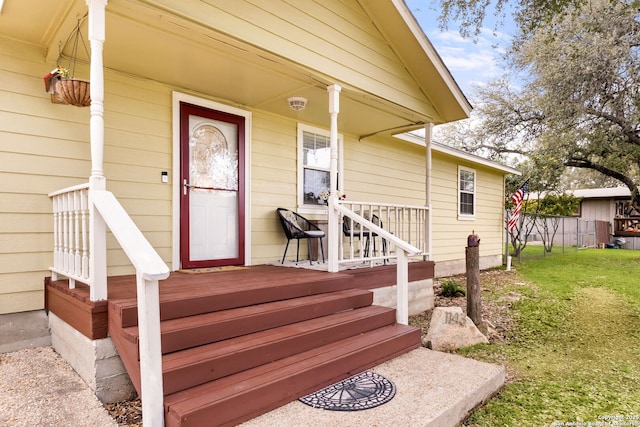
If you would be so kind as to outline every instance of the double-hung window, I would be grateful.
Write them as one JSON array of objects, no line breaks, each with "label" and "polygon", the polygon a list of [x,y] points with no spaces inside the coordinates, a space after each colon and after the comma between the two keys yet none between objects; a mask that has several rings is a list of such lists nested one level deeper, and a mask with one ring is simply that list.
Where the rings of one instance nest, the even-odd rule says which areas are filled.
[{"label": "double-hung window", "polygon": [[311,212],[324,209],[325,208],[330,186],[330,135],[329,131],[304,125],[298,124],[298,151],[299,155],[298,170],[298,202],[303,211]]},{"label": "double-hung window", "polygon": [[458,171],[458,219],[475,219],[476,207],[476,174],[475,170],[465,167],[459,166]]}]

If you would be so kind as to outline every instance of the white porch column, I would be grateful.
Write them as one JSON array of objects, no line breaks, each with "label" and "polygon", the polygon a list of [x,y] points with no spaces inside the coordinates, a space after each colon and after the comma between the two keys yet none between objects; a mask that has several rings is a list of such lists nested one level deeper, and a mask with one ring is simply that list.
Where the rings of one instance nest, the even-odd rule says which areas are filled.
[{"label": "white porch column", "polygon": [[341,86],[334,84],[327,87],[329,95],[330,131],[330,190],[328,220],[328,272],[337,272],[339,269],[338,262],[339,240],[339,232],[338,215],[333,206],[338,197],[337,193],[338,171],[338,130],[337,121],[339,110],[339,94],[341,90]]},{"label": "white porch column", "polygon": [[91,48],[90,73],[90,91],[91,99],[90,114],[91,112],[90,125],[91,159],[92,163],[91,176],[91,181],[96,182],[101,180],[104,187],[103,159],[104,143],[104,83],[103,60],[103,47],[105,39],[105,11],[108,0],[86,0],[88,7],[88,36]]},{"label": "white porch column", "polygon": [[426,213],[427,216],[426,221],[426,227],[424,239],[425,239],[425,246],[423,250],[429,254],[427,260],[433,260],[432,247],[432,214],[431,210],[432,200],[432,139],[433,124],[429,123],[425,125],[426,160],[425,205],[428,209]]},{"label": "white porch column", "polygon": [[88,36],[91,48],[90,71],[90,94],[91,98],[90,115],[90,141],[92,166],[90,180],[90,242],[90,299],[94,301],[107,299],[106,272],[107,259],[106,254],[106,227],[102,218],[91,202],[91,192],[105,190],[106,186],[103,168],[104,136],[104,83],[103,60],[103,47],[105,39],[105,11],[108,0],[85,0],[88,7]]}]

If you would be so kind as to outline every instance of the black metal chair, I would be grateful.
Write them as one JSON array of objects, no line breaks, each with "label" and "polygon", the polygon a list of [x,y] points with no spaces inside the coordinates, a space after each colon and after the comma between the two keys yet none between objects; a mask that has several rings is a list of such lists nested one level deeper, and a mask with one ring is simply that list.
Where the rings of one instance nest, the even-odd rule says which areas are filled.
[{"label": "black metal chair", "polygon": [[[373,240],[373,253],[377,254],[376,241],[378,234],[366,228],[362,229],[360,224],[355,223],[352,219],[345,216],[343,219],[343,234],[349,238],[354,237],[361,238],[361,237],[365,239],[364,257],[368,257],[369,253],[371,240]],[[375,213],[371,218],[371,222],[383,229],[383,223]],[[386,239],[382,239],[382,256],[386,255]],[[386,258],[384,262],[386,265]]]},{"label": "black metal chair", "polygon": [[309,256],[309,261],[312,265],[311,254],[311,239],[319,239],[323,263],[325,262],[322,238],[325,237],[325,232],[305,218],[298,214],[290,210],[283,208],[277,208],[277,212],[284,232],[287,238],[287,242],[281,263],[284,263],[290,240],[297,239],[297,248],[296,263],[298,263],[299,257],[299,247],[300,239],[307,239],[307,243]]}]

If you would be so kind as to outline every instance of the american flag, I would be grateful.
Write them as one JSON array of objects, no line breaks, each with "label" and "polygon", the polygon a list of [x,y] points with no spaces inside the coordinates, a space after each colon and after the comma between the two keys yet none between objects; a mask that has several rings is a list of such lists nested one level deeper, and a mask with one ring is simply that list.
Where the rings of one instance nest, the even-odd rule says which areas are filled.
[{"label": "american flag", "polygon": [[514,204],[514,208],[511,216],[508,222],[508,231],[512,232],[519,222],[519,218],[523,200],[526,192],[527,192],[529,184],[529,179],[527,179],[521,187],[512,195],[511,199]]}]

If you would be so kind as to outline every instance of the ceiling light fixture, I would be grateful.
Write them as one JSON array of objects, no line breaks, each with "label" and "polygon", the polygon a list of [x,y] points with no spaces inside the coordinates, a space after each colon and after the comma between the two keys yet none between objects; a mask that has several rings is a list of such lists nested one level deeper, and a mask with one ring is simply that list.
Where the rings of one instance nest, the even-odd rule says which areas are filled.
[{"label": "ceiling light fixture", "polygon": [[305,109],[307,101],[307,99],[302,97],[292,97],[288,98],[288,103],[290,108],[295,111],[300,111]]}]

